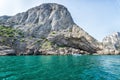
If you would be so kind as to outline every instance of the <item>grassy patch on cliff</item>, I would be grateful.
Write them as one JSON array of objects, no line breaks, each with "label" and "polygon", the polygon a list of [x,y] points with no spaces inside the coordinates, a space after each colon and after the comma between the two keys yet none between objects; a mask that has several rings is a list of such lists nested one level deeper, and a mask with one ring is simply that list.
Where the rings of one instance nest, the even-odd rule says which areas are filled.
[{"label": "grassy patch on cliff", "polygon": [[15,41],[19,40],[23,42],[25,41],[21,38],[24,38],[24,35],[22,31],[20,30],[15,29],[11,27],[1,26],[0,24],[0,44],[3,44],[8,46],[13,45]]},{"label": "grassy patch on cliff", "polygon": [[10,27],[0,26],[0,36],[5,37],[14,37],[16,30],[14,30],[14,29]]},{"label": "grassy patch on cliff", "polygon": [[0,36],[3,37],[9,38],[10,37],[14,37],[20,35],[22,37],[24,37],[24,35],[22,31],[20,30],[16,30],[10,27],[2,26],[0,26]]},{"label": "grassy patch on cliff", "polygon": [[52,43],[50,41],[46,40],[41,46],[42,49],[51,49],[52,47]]}]

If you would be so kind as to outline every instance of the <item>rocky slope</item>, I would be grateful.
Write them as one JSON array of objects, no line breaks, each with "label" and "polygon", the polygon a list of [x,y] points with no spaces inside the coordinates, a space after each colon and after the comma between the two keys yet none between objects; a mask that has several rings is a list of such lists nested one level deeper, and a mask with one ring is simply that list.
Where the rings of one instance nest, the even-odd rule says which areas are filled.
[{"label": "rocky slope", "polygon": [[0,55],[15,55],[15,50],[10,48],[11,47],[5,46],[0,46]]},{"label": "rocky slope", "polygon": [[103,43],[104,43],[106,48],[112,49],[116,49],[116,50],[120,49],[120,33],[118,32],[112,34],[108,36],[107,36],[103,39]]},{"label": "rocky slope", "polygon": [[[100,45],[98,41],[91,36],[81,28],[75,24],[67,8],[62,5],[61,5],[54,3],[46,3],[48,4],[43,4],[41,5],[30,9],[25,12],[21,13],[19,13],[14,16],[9,17],[5,16],[0,17],[0,25],[4,26],[9,27],[15,30],[14,32],[14,36],[7,36],[0,35],[0,45],[6,45],[10,47],[15,50],[15,54],[18,55],[30,55],[37,54],[35,55],[46,54],[69,54],[76,53],[89,54],[96,53],[99,49],[100,51]],[[4,32],[4,28],[3,31],[1,32]],[[8,35],[7,33],[6,35]],[[4,39],[4,43],[3,41]],[[1,52],[0,54],[2,54]]]},{"label": "rocky slope", "polygon": [[9,16],[1,16],[0,19],[0,24],[3,25],[4,25],[4,21],[5,22],[11,17]]},{"label": "rocky slope", "polygon": [[120,33],[118,32],[116,32],[112,34],[105,37],[102,42],[103,42],[103,46],[104,48],[102,53],[105,54],[120,54]]}]

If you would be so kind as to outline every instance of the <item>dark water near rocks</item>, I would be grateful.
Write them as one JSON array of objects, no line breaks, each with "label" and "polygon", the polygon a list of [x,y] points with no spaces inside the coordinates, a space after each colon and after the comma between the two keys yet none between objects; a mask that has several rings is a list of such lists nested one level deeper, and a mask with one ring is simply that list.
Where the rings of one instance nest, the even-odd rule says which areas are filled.
[{"label": "dark water near rocks", "polygon": [[0,59],[0,80],[120,80],[120,56],[111,55],[105,56],[93,56],[87,55],[85,56],[1,56]]}]

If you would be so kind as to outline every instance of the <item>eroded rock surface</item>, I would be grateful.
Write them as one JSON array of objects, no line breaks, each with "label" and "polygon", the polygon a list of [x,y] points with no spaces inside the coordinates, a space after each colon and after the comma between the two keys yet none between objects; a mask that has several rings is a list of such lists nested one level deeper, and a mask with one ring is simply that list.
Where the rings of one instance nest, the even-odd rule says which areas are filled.
[{"label": "eroded rock surface", "polygon": [[0,55],[16,55],[15,52],[15,50],[7,46],[0,46]]},{"label": "eroded rock surface", "polygon": [[89,54],[96,53],[99,49],[100,51],[100,45],[98,41],[91,36],[81,28],[77,25],[74,22],[67,8],[62,5],[61,5],[54,3],[46,3],[48,4],[43,4],[41,5],[30,9],[25,12],[17,14],[8,18],[3,19],[3,20],[4,21],[0,20],[0,23],[5,26],[9,26],[20,32],[19,35],[15,36],[14,39],[13,41],[12,39],[12,43],[10,46],[10,47],[14,48],[17,55],[22,55],[45,54],[69,54],[76,53]]}]

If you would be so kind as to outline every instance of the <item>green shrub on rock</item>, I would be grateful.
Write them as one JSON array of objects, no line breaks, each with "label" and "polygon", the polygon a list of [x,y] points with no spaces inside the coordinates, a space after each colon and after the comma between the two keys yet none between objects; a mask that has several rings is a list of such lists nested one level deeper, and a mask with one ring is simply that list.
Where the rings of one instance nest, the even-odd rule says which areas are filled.
[{"label": "green shrub on rock", "polygon": [[14,37],[15,33],[15,30],[14,29],[10,27],[0,26],[0,36],[5,37]]}]

